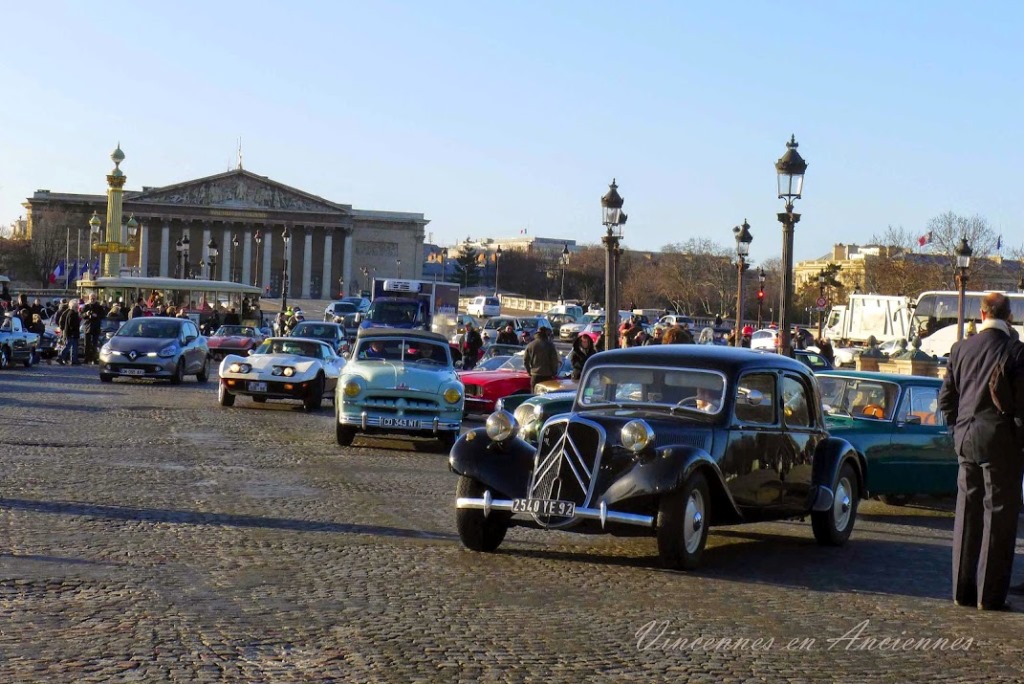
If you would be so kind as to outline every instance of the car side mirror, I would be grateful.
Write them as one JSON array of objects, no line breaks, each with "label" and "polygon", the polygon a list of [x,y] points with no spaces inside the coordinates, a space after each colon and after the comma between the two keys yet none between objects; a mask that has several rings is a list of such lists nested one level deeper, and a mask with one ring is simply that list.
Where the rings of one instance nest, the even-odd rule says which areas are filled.
[{"label": "car side mirror", "polygon": [[903,422],[908,425],[922,425],[922,420],[920,416],[911,414],[906,417]]},{"label": "car side mirror", "polygon": [[187,335],[185,339],[185,344],[190,344],[195,341],[197,340],[197,336],[193,335]]},{"label": "car side mirror", "polygon": [[357,312],[354,319],[357,324],[361,322],[363,314],[361,312]]}]

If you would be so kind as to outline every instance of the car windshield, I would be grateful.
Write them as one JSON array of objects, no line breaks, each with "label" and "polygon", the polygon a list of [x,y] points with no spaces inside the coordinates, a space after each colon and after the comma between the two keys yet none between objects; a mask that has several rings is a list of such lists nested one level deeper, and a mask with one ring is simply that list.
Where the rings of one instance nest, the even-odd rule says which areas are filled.
[{"label": "car windshield", "polygon": [[631,408],[635,406],[662,406],[674,411],[710,414],[721,412],[725,389],[725,379],[717,373],[695,369],[679,369],[658,367],[614,366],[602,366],[589,371],[580,386],[577,401],[580,407],[591,408],[613,406],[619,408]]},{"label": "car windshield", "polygon": [[525,371],[524,358],[523,354],[517,354],[510,357],[502,364],[496,370],[513,371]]},{"label": "car windshield", "polygon": [[320,344],[313,342],[298,340],[275,338],[263,342],[253,353],[254,355],[265,354],[284,354],[300,356],[312,358],[321,358],[320,348]]},{"label": "car windshield", "polygon": [[339,337],[339,330],[336,326],[319,323],[301,323],[293,329],[291,335],[297,337],[309,337],[321,339],[335,339]]},{"label": "car windshield", "polygon": [[474,368],[474,370],[481,370],[485,371],[498,369],[512,357],[509,356],[493,356],[478,363]]},{"label": "car windshield", "polygon": [[216,337],[227,337],[232,336],[255,337],[255,331],[252,327],[233,325],[223,325],[218,328],[214,335]]},{"label": "car windshield", "polygon": [[435,366],[450,366],[450,360],[446,346],[429,340],[400,338],[366,338],[359,341],[352,358],[359,360],[378,361],[407,362]]},{"label": "car windshield", "polygon": [[331,308],[334,315],[343,315],[357,312],[357,308],[356,305],[350,302],[339,302],[334,304],[333,304]]},{"label": "car windshield", "polygon": [[414,323],[419,309],[418,303],[414,301],[375,301],[371,306],[368,313],[369,320],[376,323],[389,324]]},{"label": "car windshield", "polygon": [[827,415],[850,416],[857,419],[882,420],[890,420],[894,414],[899,393],[899,386],[895,383],[869,379],[818,375],[818,381],[821,392],[823,407]]},{"label": "car windshield", "polygon": [[119,337],[129,337],[163,339],[173,339],[179,337],[181,329],[181,323],[173,319],[162,319],[154,317],[133,319],[125,323],[115,335]]}]

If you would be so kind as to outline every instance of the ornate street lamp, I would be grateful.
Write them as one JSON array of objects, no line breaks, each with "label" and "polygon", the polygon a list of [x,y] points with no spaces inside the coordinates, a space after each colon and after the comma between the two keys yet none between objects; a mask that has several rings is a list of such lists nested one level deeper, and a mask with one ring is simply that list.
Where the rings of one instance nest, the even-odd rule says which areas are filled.
[{"label": "ornate street lamp", "polygon": [[92,244],[95,242],[99,242],[100,236],[101,219],[98,216],[97,212],[95,210],[89,221],[90,237],[88,248],[88,263],[91,263],[92,259]]},{"label": "ornate street lamp", "polygon": [[603,223],[606,228],[606,233],[602,240],[606,248],[605,324],[604,329],[605,349],[613,349],[617,347],[618,315],[618,270],[619,242],[622,236],[622,227],[626,222],[627,216],[622,210],[624,200],[617,191],[617,185],[614,177],[608,191],[601,199]]},{"label": "ornate street lamp", "polygon": [[502,254],[502,249],[499,244],[495,252],[495,297],[498,297],[499,285],[499,275],[500,261]]},{"label": "ornate street lamp", "polygon": [[783,244],[782,301],[780,313],[779,350],[782,355],[791,356],[792,352],[790,336],[791,326],[790,314],[792,306],[793,288],[793,246],[795,225],[800,221],[800,214],[794,213],[793,201],[801,198],[803,182],[807,164],[797,152],[798,144],[793,135],[787,145],[787,151],[775,164],[778,183],[778,198],[786,200],[785,211],[776,216],[783,225]]},{"label": "ornate street lamp", "polygon": [[232,282],[238,282],[238,271],[237,250],[239,246],[239,241],[237,233],[233,233],[231,241],[232,250],[231,251],[231,278]]},{"label": "ornate street lamp", "polygon": [[757,329],[761,329],[763,324],[762,313],[762,309],[764,298],[764,287],[766,280],[766,274],[762,266],[760,267],[758,273],[758,279],[759,287],[757,297],[758,310],[757,317]]},{"label": "ornate street lamp", "polygon": [[973,253],[967,241],[966,236],[963,236],[959,245],[954,251],[957,259],[957,282],[959,291],[958,306],[958,314],[957,341],[963,340],[964,331],[965,307],[965,292],[971,258]]},{"label": "ornate street lamp", "polygon": [[560,293],[560,303],[565,304],[565,277],[567,266],[569,262],[570,254],[567,243],[566,243],[563,248],[561,255],[561,261],[562,273]]},{"label": "ornate street lamp", "polygon": [[284,247],[284,255],[282,281],[282,299],[281,312],[285,312],[287,309],[288,283],[289,278],[288,253],[288,248],[291,236],[287,225],[285,225],[282,236]]},{"label": "ornate street lamp", "polygon": [[752,241],[752,236],[749,229],[750,227],[745,218],[743,225],[733,227],[736,243],[736,251],[738,259],[737,303],[736,324],[734,332],[734,346],[742,347],[743,286],[743,276],[746,266],[746,258],[749,254],[750,245]]},{"label": "ornate street lamp", "polygon": [[212,280],[217,279],[216,274],[217,258],[219,253],[218,245],[212,237],[211,238],[207,245],[209,264],[210,266],[208,279]]},{"label": "ornate street lamp", "polygon": [[179,254],[182,259],[181,274],[182,279],[190,277],[189,250],[190,238],[186,235],[179,240]]},{"label": "ornate street lamp", "polygon": [[199,264],[200,268],[199,275],[202,278],[206,278],[206,268],[207,264],[206,260],[201,258]]},{"label": "ornate street lamp", "polygon": [[257,229],[253,238],[256,244],[255,253],[255,264],[253,285],[259,287],[260,285],[260,247],[262,240],[261,230]]},{"label": "ornate street lamp", "polygon": [[440,251],[442,261],[441,280],[442,282],[446,281],[447,274],[446,271],[446,263],[449,255],[449,251],[447,246]]}]

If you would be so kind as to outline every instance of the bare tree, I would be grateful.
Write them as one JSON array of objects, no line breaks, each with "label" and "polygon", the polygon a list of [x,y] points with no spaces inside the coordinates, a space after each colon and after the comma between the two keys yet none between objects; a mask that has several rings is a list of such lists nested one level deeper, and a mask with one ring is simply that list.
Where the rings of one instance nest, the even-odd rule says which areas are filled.
[{"label": "bare tree", "polygon": [[932,251],[945,256],[947,278],[950,282],[955,279],[957,261],[955,250],[960,244],[962,238],[966,238],[977,261],[972,260],[972,278],[979,283],[984,283],[994,265],[991,261],[985,258],[996,252],[998,237],[990,227],[986,219],[978,215],[969,216],[960,216],[950,210],[931,219],[927,225],[931,238]]},{"label": "bare tree", "polygon": [[58,208],[46,209],[48,210],[33,212],[31,251],[33,274],[41,284],[48,282],[48,277],[58,262],[68,256],[69,244],[78,238],[77,227],[80,222],[77,213]]}]

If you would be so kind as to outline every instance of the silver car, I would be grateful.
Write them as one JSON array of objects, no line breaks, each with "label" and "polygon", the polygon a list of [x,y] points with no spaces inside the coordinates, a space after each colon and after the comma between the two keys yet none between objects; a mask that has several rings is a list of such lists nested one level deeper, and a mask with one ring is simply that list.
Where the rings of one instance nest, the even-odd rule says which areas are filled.
[{"label": "silver car", "polygon": [[142,377],[168,379],[173,384],[180,384],[186,375],[194,374],[199,382],[206,382],[208,378],[208,368],[207,361],[209,353],[206,338],[201,335],[195,323],[188,319],[161,317],[138,317],[124,323],[120,328],[100,349],[100,381],[111,382],[114,377]]}]

